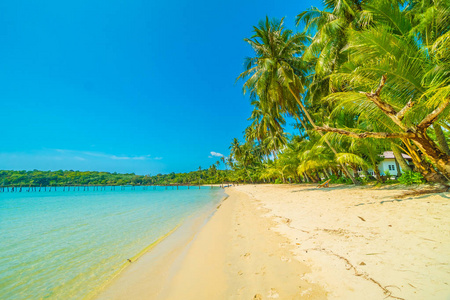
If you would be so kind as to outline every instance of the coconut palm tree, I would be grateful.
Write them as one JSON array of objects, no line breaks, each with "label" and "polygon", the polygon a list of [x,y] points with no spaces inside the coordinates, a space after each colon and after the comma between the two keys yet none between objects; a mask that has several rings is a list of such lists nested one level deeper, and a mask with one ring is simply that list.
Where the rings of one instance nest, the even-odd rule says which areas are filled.
[{"label": "coconut palm tree", "polygon": [[[428,134],[428,128],[436,122],[442,122],[449,119],[450,86],[449,71],[448,57],[439,57],[440,53],[444,53],[442,41],[433,43],[430,47],[423,38],[424,34],[416,34],[408,12],[399,6],[386,1],[379,1],[376,6],[362,6],[373,16],[373,25],[363,31],[349,30],[349,43],[347,47],[348,61],[340,67],[338,72],[329,75],[336,91],[323,99],[326,103],[334,103],[335,110],[357,114],[361,122],[351,130],[326,126],[318,127],[317,130],[342,134],[357,138],[403,139],[408,148],[411,141],[449,181],[450,175],[450,156],[446,154]],[[450,26],[446,25],[446,31],[442,35],[447,33]],[[430,56],[430,49],[437,55]],[[369,128],[360,124],[370,124]]]},{"label": "coconut palm tree", "polygon": [[[266,16],[265,22],[260,22],[258,26],[254,28],[254,35],[249,39],[244,40],[250,44],[254,50],[256,55],[255,57],[246,59],[246,69],[237,79],[246,79],[243,89],[244,93],[250,93],[250,97],[258,97],[261,102],[266,102],[270,106],[275,106],[279,108],[281,112],[290,114],[295,116],[299,106],[311,125],[315,128],[316,124],[301,100],[301,93],[303,93],[307,69],[303,62],[299,57],[304,48],[304,44],[307,40],[306,34],[300,33],[294,33],[290,30],[284,28],[283,23],[283,19],[279,21],[274,20],[270,21]],[[343,164],[342,168],[346,174],[355,184],[358,183]],[[324,140],[336,156],[337,152],[329,142]],[[296,109],[292,111],[287,110],[297,106],[292,104],[293,100],[298,105]]]}]

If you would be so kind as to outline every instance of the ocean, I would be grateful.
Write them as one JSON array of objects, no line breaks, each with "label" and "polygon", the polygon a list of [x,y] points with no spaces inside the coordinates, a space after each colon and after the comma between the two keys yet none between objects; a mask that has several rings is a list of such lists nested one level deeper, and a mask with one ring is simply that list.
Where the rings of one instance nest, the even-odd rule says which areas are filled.
[{"label": "ocean", "polygon": [[0,299],[82,299],[89,298],[127,265],[129,259],[133,260],[148,247],[172,231],[186,219],[207,210],[212,211],[225,195],[222,189],[206,187],[201,189],[182,187],[178,189],[159,187],[155,190],[150,186],[146,191],[142,187],[119,189],[111,191],[109,187],[102,191],[65,191],[61,188],[38,192],[0,192]]}]

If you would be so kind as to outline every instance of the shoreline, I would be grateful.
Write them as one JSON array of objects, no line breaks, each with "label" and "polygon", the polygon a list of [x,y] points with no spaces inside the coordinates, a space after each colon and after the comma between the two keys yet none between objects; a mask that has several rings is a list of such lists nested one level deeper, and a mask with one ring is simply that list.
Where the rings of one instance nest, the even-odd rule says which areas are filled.
[{"label": "shoreline", "polygon": [[112,284],[130,264],[137,261],[144,255],[149,252],[159,244],[162,242],[177,230],[183,224],[178,224],[172,229],[168,232],[146,247],[138,253],[129,259],[129,261],[122,264],[116,272],[105,282],[97,289],[91,292],[92,293],[85,298],[87,299],[94,299],[103,292],[105,288]]},{"label": "shoreline", "polygon": [[[120,280],[113,283],[96,299],[328,299],[424,299],[441,299],[450,296],[449,281],[450,225],[444,218],[450,214],[450,207],[446,202],[450,198],[447,193],[403,197],[401,201],[396,197],[411,190],[403,187],[386,188],[335,186],[328,189],[318,189],[311,185],[242,185],[226,189],[227,199],[221,201],[210,217],[200,226],[193,227],[189,237],[175,236],[176,231],[124,271]],[[164,243],[172,238],[177,239],[184,238],[184,242],[164,247]]]},{"label": "shoreline", "polygon": [[[173,264],[176,257],[181,254],[182,250],[189,245],[201,229],[215,213],[220,205],[229,197],[226,193],[218,203],[207,206],[197,213],[190,216],[183,221],[167,233],[132,257],[130,263],[125,263],[117,273],[89,296],[86,299],[124,299],[128,298],[128,286],[130,286],[130,280],[135,281],[137,276],[141,278],[146,275],[146,270],[142,270],[148,267],[157,269],[157,273],[165,274],[168,270],[170,265]],[[145,293],[147,295],[157,294],[160,290],[156,284],[152,284],[150,290]],[[137,267],[139,276],[133,275]],[[167,266],[163,266],[162,261],[169,262]]]}]

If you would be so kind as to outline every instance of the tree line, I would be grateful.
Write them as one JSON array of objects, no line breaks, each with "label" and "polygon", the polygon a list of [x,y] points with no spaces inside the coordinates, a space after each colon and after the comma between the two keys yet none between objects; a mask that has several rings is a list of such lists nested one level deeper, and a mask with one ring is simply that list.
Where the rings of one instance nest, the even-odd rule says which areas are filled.
[{"label": "tree line", "polygon": [[217,169],[217,163],[204,170],[200,169],[192,172],[184,173],[175,173],[151,175],[137,175],[133,173],[122,174],[118,173],[87,171],[60,170],[56,171],[41,171],[37,170],[29,171],[20,171],[6,170],[0,171],[0,185],[5,187],[10,186],[69,186],[96,185],[109,185],[113,186],[126,185],[162,185],[185,184],[195,185],[200,184],[220,184],[232,181],[231,171]]}]

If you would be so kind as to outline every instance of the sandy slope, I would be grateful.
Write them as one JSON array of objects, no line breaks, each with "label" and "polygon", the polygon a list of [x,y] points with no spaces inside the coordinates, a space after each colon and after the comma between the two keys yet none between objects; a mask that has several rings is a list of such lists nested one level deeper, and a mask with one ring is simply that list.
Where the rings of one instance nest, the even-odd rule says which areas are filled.
[{"label": "sandy slope", "polygon": [[278,224],[276,230],[288,238],[296,247],[293,251],[297,259],[305,262],[310,266],[312,271],[306,278],[323,286],[328,292],[328,299],[382,299],[387,296],[408,299],[450,299],[450,193],[445,193],[400,199],[393,196],[403,194],[404,190],[349,187],[337,187],[318,190],[311,186],[241,186],[236,189],[245,192],[259,200],[260,205],[270,210],[268,215],[275,218]]},{"label": "sandy slope", "polygon": [[185,232],[177,232],[129,267],[100,295],[100,299],[331,299],[382,299],[386,298],[415,299],[450,299],[450,213],[449,194],[438,194],[395,200],[394,196],[406,192],[402,190],[352,187],[335,187],[317,190],[314,186],[278,185],[248,185],[226,189],[229,195],[211,219],[199,230],[198,224],[184,227]]}]

